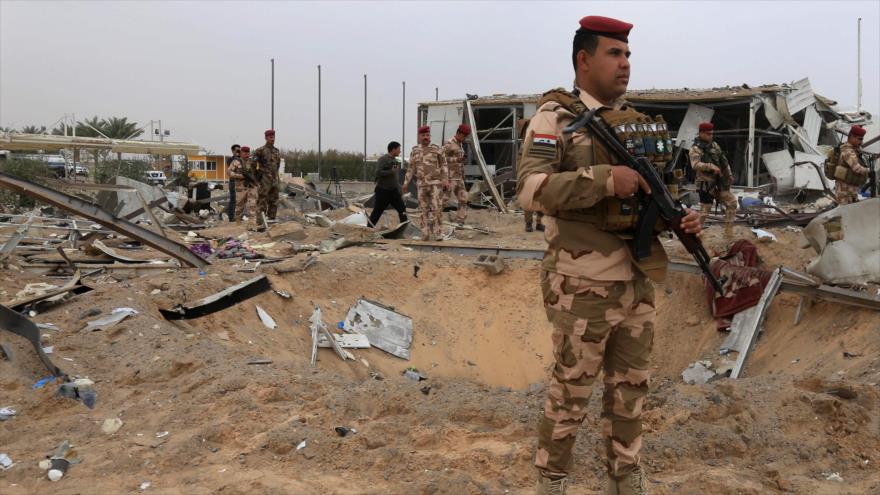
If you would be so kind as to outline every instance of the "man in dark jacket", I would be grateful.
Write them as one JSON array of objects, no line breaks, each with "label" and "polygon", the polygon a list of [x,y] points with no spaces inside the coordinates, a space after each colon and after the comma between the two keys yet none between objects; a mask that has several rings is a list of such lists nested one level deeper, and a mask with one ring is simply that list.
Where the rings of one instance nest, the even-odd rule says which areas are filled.
[{"label": "man in dark jacket", "polygon": [[375,227],[387,207],[392,206],[397,212],[401,223],[407,220],[406,209],[398,181],[399,169],[396,157],[401,154],[401,144],[392,140],[387,147],[388,153],[379,158],[377,166],[375,194],[375,203],[369,219],[370,225]]}]

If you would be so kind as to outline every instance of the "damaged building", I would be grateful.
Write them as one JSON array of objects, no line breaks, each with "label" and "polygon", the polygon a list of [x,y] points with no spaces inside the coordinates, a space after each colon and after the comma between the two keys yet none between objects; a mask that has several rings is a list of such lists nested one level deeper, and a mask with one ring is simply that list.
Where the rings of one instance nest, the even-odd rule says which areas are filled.
[{"label": "damaged building", "polygon": [[[727,153],[734,177],[734,184],[743,187],[762,187],[771,193],[795,192],[803,189],[821,191],[826,187],[833,188],[821,170],[827,150],[841,141],[853,124],[868,127],[866,143],[879,133],[868,112],[847,112],[838,107],[837,102],[814,92],[807,78],[792,83],[751,87],[747,85],[709,89],[633,90],[624,97],[643,113],[663,116],[677,145],[690,145],[697,133],[699,122],[712,121],[715,125],[715,139]],[[477,147],[484,158],[488,173],[513,178],[522,140],[518,133],[517,122],[535,115],[540,94],[526,95],[496,95],[484,97],[469,95],[466,99],[426,102],[419,105],[418,122],[422,125],[430,125],[435,142],[442,142],[452,136],[460,123],[469,123],[474,130],[473,141],[468,143],[465,174],[473,180],[481,176]],[[691,175],[686,152],[677,156],[677,166]],[[880,145],[876,144],[867,151],[877,152]]]}]

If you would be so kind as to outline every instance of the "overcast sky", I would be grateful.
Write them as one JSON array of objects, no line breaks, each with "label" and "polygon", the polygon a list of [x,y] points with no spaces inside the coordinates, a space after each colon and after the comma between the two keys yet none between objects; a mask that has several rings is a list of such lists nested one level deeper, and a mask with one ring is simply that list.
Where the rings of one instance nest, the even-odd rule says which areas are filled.
[{"label": "overcast sky", "polygon": [[857,2],[537,2],[192,2],[138,1],[65,2],[0,0],[0,126],[51,125],[67,112],[79,118],[125,116],[140,123],[161,119],[172,140],[194,142],[215,152],[226,152],[233,141],[258,147],[270,122],[270,58],[275,57],[275,125],[278,145],[283,148],[318,148],[317,64],[323,71],[323,149],[363,150],[363,74],[368,74],[368,154],[383,151],[388,140],[401,140],[401,81],[406,81],[406,145],[414,144],[417,102],[433,100],[436,86],[441,99],[460,98],[465,94],[534,93],[571,84],[570,45],[581,16],[609,15],[633,23],[630,89],[700,87],[791,82],[808,76],[815,91],[854,109],[856,104],[856,19],[862,17],[863,108],[880,118],[880,1]]}]

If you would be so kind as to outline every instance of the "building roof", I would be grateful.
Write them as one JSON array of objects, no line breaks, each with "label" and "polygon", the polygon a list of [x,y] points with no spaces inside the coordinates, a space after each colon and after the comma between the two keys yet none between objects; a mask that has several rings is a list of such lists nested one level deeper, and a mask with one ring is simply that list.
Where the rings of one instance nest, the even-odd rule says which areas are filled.
[{"label": "building roof", "polygon": [[[757,95],[764,94],[773,94],[791,90],[793,87],[787,84],[778,85],[774,84],[752,87],[745,84],[739,86],[728,86],[716,88],[709,88],[693,89],[689,88],[673,89],[646,89],[629,91],[623,96],[627,100],[634,103],[657,103],[661,102],[672,103],[691,103],[748,100]],[[472,105],[500,105],[522,103],[536,103],[540,98],[542,94],[497,94],[472,99]],[[432,101],[420,103],[426,106],[459,104],[463,99]],[[829,106],[835,105],[836,102],[817,94],[816,98]]]}]

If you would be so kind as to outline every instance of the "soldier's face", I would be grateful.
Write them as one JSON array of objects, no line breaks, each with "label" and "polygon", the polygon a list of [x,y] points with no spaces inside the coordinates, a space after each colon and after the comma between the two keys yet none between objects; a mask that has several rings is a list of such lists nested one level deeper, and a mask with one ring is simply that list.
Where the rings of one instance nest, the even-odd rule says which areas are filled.
[{"label": "soldier's face", "polygon": [[853,146],[861,146],[864,140],[864,137],[862,136],[849,135],[848,138],[848,143]]},{"label": "soldier's face", "polygon": [[595,97],[602,99],[613,100],[623,95],[626,91],[630,75],[630,68],[628,44],[622,41],[599,35],[597,49],[592,55],[582,50],[578,55],[581,62],[581,66],[588,81],[590,88],[583,88],[596,93]]},{"label": "soldier's face", "polygon": [[702,131],[704,132],[699,132],[699,136],[702,141],[708,143],[712,142],[713,138],[713,131]]},{"label": "soldier's face", "polygon": [[240,157],[243,159],[245,159],[249,158],[249,152],[247,151],[241,151],[240,153]]},{"label": "soldier's face", "polygon": [[234,148],[233,151],[233,156],[239,156],[240,154],[240,149],[238,148]]},{"label": "soldier's face", "polygon": [[430,132],[423,132],[425,133],[420,133],[418,136],[419,142],[420,144],[425,145],[430,144],[431,136]]},{"label": "soldier's face", "polygon": [[266,135],[266,143],[269,145],[274,145],[275,141],[275,135],[273,134],[268,134],[270,135]]}]

